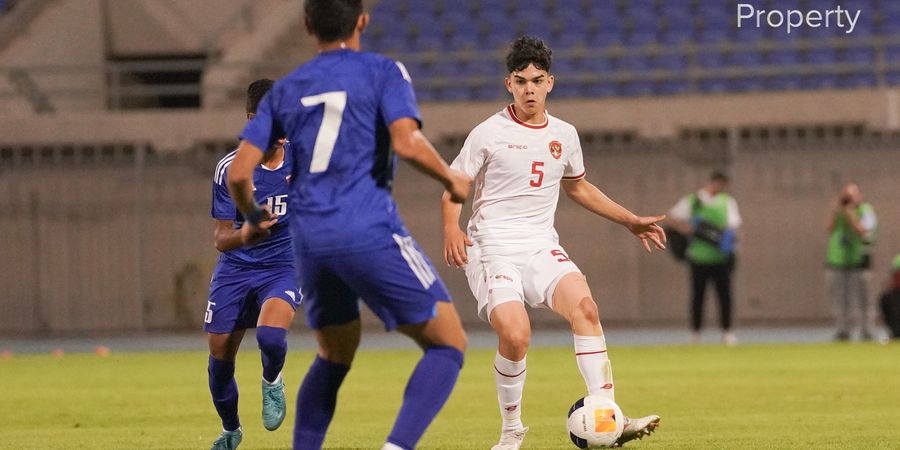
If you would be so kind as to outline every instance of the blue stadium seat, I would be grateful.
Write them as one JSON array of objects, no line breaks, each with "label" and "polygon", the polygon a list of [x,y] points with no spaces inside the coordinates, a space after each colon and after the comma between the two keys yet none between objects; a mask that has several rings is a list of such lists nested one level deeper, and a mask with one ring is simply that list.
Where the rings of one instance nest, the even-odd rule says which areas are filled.
[{"label": "blue stadium seat", "polygon": [[416,96],[417,101],[434,101],[439,100],[438,92],[434,89],[417,87],[415,90]]},{"label": "blue stadium seat", "polygon": [[764,28],[748,27],[734,28],[734,42],[753,43],[761,41],[767,38],[767,30]]},{"label": "blue stadium seat", "polygon": [[498,81],[496,84],[485,85],[478,87],[475,91],[475,98],[482,100],[495,100],[505,98],[509,95]]},{"label": "blue stadium seat", "polygon": [[790,66],[800,64],[800,56],[797,50],[789,49],[781,49],[770,52],[767,56],[766,59],[767,64],[779,66]]},{"label": "blue stadium seat", "polygon": [[563,76],[572,76],[580,73],[582,66],[581,61],[577,59],[565,57],[566,58],[554,58],[552,64],[552,70],[556,75]]},{"label": "blue stadium seat", "polygon": [[450,51],[468,50],[477,49],[480,47],[480,41],[477,34],[473,33],[459,33],[461,34],[453,35],[446,43],[446,49]]},{"label": "blue stadium seat", "polygon": [[601,29],[588,38],[588,46],[601,48],[613,45],[621,44],[621,34],[619,31],[610,29]]},{"label": "blue stadium seat", "polygon": [[812,75],[804,76],[802,80],[802,87],[805,89],[827,89],[834,88],[837,84],[837,76],[829,74],[818,74],[816,75]]},{"label": "blue stadium seat", "polygon": [[843,88],[852,88],[875,87],[877,82],[874,74],[868,73],[859,73],[855,74],[850,74],[839,77],[837,85]]},{"label": "blue stadium seat", "polygon": [[631,32],[624,35],[623,44],[628,47],[634,47],[632,48],[642,47],[657,41],[655,29],[634,28]]},{"label": "blue stadium seat", "polygon": [[863,47],[854,47],[845,49],[841,52],[839,58],[840,62],[857,64],[862,65],[873,65],[875,61],[875,54],[874,49]]},{"label": "blue stadium seat", "polygon": [[803,56],[803,61],[808,64],[814,64],[818,65],[827,64],[834,64],[836,61],[836,51],[831,48],[817,48],[808,50]]},{"label": "blue stadium seat", "polygon": [[592,97],[610,97],[619,95],[619,91],[615,83],[604,82],[602,83],[589,83],[583,87],[583,94]]},{"label": "blue stadium seat", "polygon": [[756,67],[762,65],[762,58],[761,54],[755,51],[741,50],[743,51],[737,51],[727,56],[727,61],[729,66],[746,67]]},{"label": "blue stadium seat", "polygon": [[885,76],[885,81],[888,85],[893,86],[895,86],[900,85],[900,72],[895,71],[893,72],[888,72]]},{"label": "blue stadium seat", "polygon": [[710,78],[706,79],[699,80],[698,86],[700,91],[706,93],[717,93],[726,92],[728,89],[728,84],[726,80],[722,78]]},{"label": "blue stadium seat", "polygon": [[562,32],[554,41],[554,47],[565,48],[579,47],[586,46],[588,43],[586,38],[586,34],[575,33],[571,32]]},{"label": "blue stadium seat", "polygon": [[739,78],[732,79],[728,81],[728,86],[730,91],[739,92],[749,92],[760,91],[764,89],[766,85],[765,80],[761,77],[737,77]]},{"label": "blue stadium seat", "polygon": [[695,40],[699,43],[706,44],[716,44],[724,42],[729,39],[729,30],[725,28],[705,26],[697,32]]},{"label": "blue stadium seat", "polygon": [[618,59],[615,65],[618,70],[638,72],[647,71],[650,67],[650,63],[647,57],[640,55],[634,55],[626,54]]},{"label": "blue stadium seat", "polygon": [[551,95],[556,98],[576,98],[582,96],[582,92],[581,87],[577,84],[573,82],[566,82],[566,80],[563,80],[553,88]]},{"label": "blue stadium seat", "polygon": [[651,81],[633,81],[624,83],[620,91],[623,96],[644,96],[653,95],[655,83]]},{"label": "blue stadium seat", "polygon": [[681,80],[668,80],[666,81],[662,81],[657,84],[656,93],[662,95],[676,95],[685,94],[690,92],[690,86],[689,82]]},{"label": "blue stadium seat", "polygon": [[705,53],[701,53],[697,54],[695,60],[698,65],[703,68],[711,69],[724,67],[725,63],[725,58],[721,53],[715,52],[709,52]]},{"label": "blue stadium seat", "polygon": [[660,55],[659,55],[653,59],[653,67],[657,69],[676,71],[682,71],[686,69],[688,64],[684,56],[677,53],[665,53]]},{"label": "blue stadium seat", "polygon": [[417,52],[426,51],[439,51],[443,49],[447,41],[444,37],[436,33],[430,33],[426,32],[421,34],[416,39],[409,41],[414,45],[409,49]]},{"label": "blue stadium seat", "polygon": [[593,55],[586,58],[581,62],[582,66],[582,71],[589,73],[607,73],[612,71],[614,67],[611,60],[605,56]]},{"label": "blue stadium seat", "polygon": [[885,48],[885,58],[887,62],[900,62],[900,46],[889,46]]},{"label": "blue stadium seat", "polygon": [[461,86],[457,87],[444,88],[441,95],[441,100],[448,101],[464,101],[469,100],[475,98],[474,93],[467,87]]},{"label": "blue stadium seat", "polygon": [[767,82],[766,85],[769,89],[776,90],[796,90],[801,88],[802,84],[802,80],[800,76],[796,75],[779,75],[771,77]]},{"label": "blue stadium seat", "polygon": [[666,45],[678,45],[690,42],[693,38],[693,34],[690,29],[682,28],[671,28],[661,33],[659,37],[659,43]]}]

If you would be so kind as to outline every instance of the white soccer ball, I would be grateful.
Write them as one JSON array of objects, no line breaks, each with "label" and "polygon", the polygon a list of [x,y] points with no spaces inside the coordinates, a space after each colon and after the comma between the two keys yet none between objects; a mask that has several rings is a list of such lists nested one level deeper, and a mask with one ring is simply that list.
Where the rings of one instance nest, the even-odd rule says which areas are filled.
[{"label": "white soccer ball", "polygon": [[605,448],[613,446],[622,434],[625,423],[625,418],[619,406],[612,400],[603,396],[595,395],[590,395],[575,402],[568,412],[567,426],[571,440],[578,447],[582,449]]}]

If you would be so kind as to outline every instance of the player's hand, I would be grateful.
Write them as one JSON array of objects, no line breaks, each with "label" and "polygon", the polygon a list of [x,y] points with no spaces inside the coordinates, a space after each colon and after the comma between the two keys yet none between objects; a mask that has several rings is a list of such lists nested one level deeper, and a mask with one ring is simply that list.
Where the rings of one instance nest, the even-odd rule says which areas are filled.
[{"label": "player's hand", "polygon": [[451,200],[455,203],[464,203],[468,197],[473,179],[459,170],[449,169],[449,184],[445,186],[447,191],[451,194]]},{"label": "player's hand", "polygon": [[631,222],[626,225],[630,232],[636,236],[641,240],[643,247],[649,252],[653,252],[649,242],[652,242],[656,248],[661,250],[665,249],[666,236],[664,230],[656,223],[666,219],[665,215],[660,216],[642,217],[635,217]]},{"label": "player's hand", "polygon": [[457,226],[453,226],[445,229],[444,236],[444,260],[447,265],[459,268],[464,267],[467,263],[467,254],[466,247],[474,245],[471,241],[461,229]]},{"label": "player's hand", "polygon": [[241,229],[241,241],[244,246],[253,245],[270,236],[271,234],[271,228],[278,222],[278,218],[266,208],[264,208],[266,216],[256,225],[251,224],[249,221],[245,221]]}]

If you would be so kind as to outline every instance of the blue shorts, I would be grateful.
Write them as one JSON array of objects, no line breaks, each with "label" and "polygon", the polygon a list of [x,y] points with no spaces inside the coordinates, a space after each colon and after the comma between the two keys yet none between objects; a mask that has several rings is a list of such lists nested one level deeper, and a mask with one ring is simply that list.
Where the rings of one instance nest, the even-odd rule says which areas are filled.
[{"label": "blue shorts", "polygon": [[267,299],[278,298],[288,302],[295,310],[302,300],[302,295],[297,287],[295,269],[291,267],[267,268],[248,268],[219,263],[216,267],[211,282],[209,299],[204,321],[204,331],[211,333],[229,333],[233,331],[256,327],[261,307]]},{"label": "blue shorts", "polygon": [[310,328],[317,329],[327,326],[344,324],[360,318],[359,298],[363,300],[366,304],[383,322],[386,330],[391,330],[400,325],[424,323],[436,315],[436,301],[450,301],[449,294],[433,265],[412,237],[393,234],[395,244],[382,248],[354,253],[321,255],[300,254],[300,279],[303,286],[307,321]]}]

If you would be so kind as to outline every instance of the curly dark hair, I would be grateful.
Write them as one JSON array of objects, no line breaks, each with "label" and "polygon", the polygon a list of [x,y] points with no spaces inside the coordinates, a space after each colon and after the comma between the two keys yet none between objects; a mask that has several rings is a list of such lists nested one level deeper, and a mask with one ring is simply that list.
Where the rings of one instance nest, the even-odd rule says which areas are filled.
[{"label": "curly dark hair", "polygon": [[265,79],[260,79],[253,82],[249,85],[247,91],[246,112],[255,114],[260,102],[266,93],[271,89],[274,84],[274,81],[270,79],[264,78]]},{"label": "curly dark hair", "polygon": [[362,0],[304,0],[304,11],[314,34],[321,42],[333,42],[350,37],[353,33],[359,17],[363,12]]},{"label": "curly dark hair", "polygon": [[531,36],[522,36],[513,42],[506,57],[506,63],[508,72],[520,71],[526,68],[529,64],[533,64],[537,69],[550,72],[552,57],[552,50],[539,38]]}]

